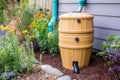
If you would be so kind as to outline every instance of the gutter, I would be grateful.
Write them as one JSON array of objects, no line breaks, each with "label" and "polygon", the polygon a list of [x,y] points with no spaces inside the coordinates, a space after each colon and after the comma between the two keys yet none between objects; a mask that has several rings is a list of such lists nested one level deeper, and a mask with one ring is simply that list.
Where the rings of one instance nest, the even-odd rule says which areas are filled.
[{"label": "gutter", "polygon": [[78,7],[79,5],[77,12],[82,12],[82,10],[86,3],[86,0],[78,0]]},{"label": "gutter", "polygon": [[52,0],[52,18],[48,25],[48,30],[49,32],[53,32],[53,27],[56,22],[57,22],[58,18],[58,0]]}]

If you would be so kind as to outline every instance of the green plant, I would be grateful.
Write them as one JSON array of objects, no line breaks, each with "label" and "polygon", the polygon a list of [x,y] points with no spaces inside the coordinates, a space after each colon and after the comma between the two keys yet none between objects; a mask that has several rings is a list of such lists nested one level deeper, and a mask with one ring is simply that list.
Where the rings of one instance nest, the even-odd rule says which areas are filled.
[{"label": "green plant", "polygon": [[49,53],[54,54],[52,55],[59,53],[58,39],[58,26],[54,26],[54,30],[51,34],[49,31],[48,36],[48,45]]},{"label": "green plant", "polygon": [[24,7],[24,8],[28,7],[28,0],[20,0],[19,3],[20,1],[20,6]]},{"label": "green plant", "polygon": [[33,34],[39,45],[40,49],[41,52],[44,53],[49,52],[47,53],[55,54],[59,52],[58,43],[58,32],[57,25],[54,29],[54,32],[50,33],[48,31],[48,24],[50,20],[50,16],[45,14],[45,13],[41,11],[37,13],[34,15],[34,20],[30,26],[29,25],[29,30],[32,36],[32,34]]},{"label": "green plant", "polygon": [[[37,41],[40,47],[40,51],[41,49],[42,53],[46,53],[47,49],[48,42],[47,37],[48,32],[47,27],[48,24],[50,20],[50,17],[48,16],[43,17],[45,18],[39,18],[41,17],[40,15],[38,19],[36,22],[37,15],[36,13],[36,18],[35,19],[32,23],[31,25],[35,26],[35,28],[34,29],[30,29],[32,33],[35,37],[35,38]],[[45,14],[43,13],[39,13],[43,15]]]},{"label": "green plant", "polygon": [[35,62],[34,51],[33,47],[33,43],[32,43],[31,39],[28,34],[26,34],[24,35],[25,41],[23,43],[27,56],[28,59],[26,60],[28,60],[26,68],[27,68],[27,72],[31,71],[32,69],[33,62]]},{"label": "green plant", "polygon": [[106,40],[107,41],[102,43],[103,49],[103,51],[96,54],[99,56],[102,56],[106,62],[106,65],[110,67],[107,69],[111,72],[114,72],[115,74],[115,76],[116,80],[119,80],[120,78],[120,36],[118,35],[113,35],[109,36]]},{"label": "green plant", "polygon": [[17,12],[16,16],[18,16],[17,21],[16,19],[18,26],[18,30],[21,32],[26,29],[28,29],[28,27],[31,23],[33,21],[33,17],[34,11],[28,7],[28,8],[19,7],[19,6],[15,8],[17,9],[13,11],[15,12],[17,10],[16,14]]},{"label": "green plant", "polygon": [[[11,9],[12,7],[13,5],[12,4],[14,3],[15,4],[18,2],[15,0],[0,0],[0,24],[4,24],[2,23],[7,24],[5,23],[4,22],[6,18],[6,16],[4,16],[4,11],[7,11],[8,13],[12,12],[9,10],[9,6]],[[11,7],[10,5],[11,5],[12,5]]]},{"label": "green plant", "polygon": [[7,8],[7,3],[5,1],[1,0],[0,1],[0,24],[3,24],[4,20],[3,14],[3,10]]},{"label": "green plant", "polygon": [[25,43],[21,45],[18,41],[18,37],[13,33],[12,32],[8,32],[5,36],[0,37],[0,73],[11,71],[13,71],[17,74],[18,72],[22,72],[26,67],[27,70],[25,71],[29,72],[32,68],[32,65],[34,61],[34,57],[32,43],[29,41],[27,39]]},{"label": "green plant", "polygon": [[0,10],[0,24],[4,23],[3,22],[3,12],[4,11]]},{"label": "green plant", "polygon": [[1,9],[2,7],[2,11],[0,8],[0,17],[1,15],[0,20],[1,22],[2,20],[1,24],[3,24],[7,25],[11,19],[15,19],[18,25],[18,28],[20,32],[25,29],[27,29],[29,24],[32,22],[33,18],[34,9],[33,11],[28,5],[28,0],[19,0],[21,1],[17,0],[5,0],[7,1],[1,0],[0,4],[2,4]]},{"label": "green plant", "polygon": [[8,15],[8,11],[7,10],[3,10],[3,14],[4,24],[8,24],[10,21],[10,16]]}]

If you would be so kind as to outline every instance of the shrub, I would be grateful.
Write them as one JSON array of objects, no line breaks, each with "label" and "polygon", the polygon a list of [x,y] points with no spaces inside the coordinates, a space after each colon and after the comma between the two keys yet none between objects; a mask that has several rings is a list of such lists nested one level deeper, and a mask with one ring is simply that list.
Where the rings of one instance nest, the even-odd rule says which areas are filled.
[{"label": "shrub", "polygon": [[48,45],[47,37],[47,33],[48,33],[47,29],[47,25],[50,20],[50,17],[46,16],[45,16],[43,12],[42,13],[40,12],[41,13],[36,13],[34,16],[34,20],[30,26],[29,27],[30,35],[34,35],[34,36],[38,43],[40,47],[40,51],[41,49],[42,53],[45,53],[47,49],[47,43]]},{"label": "shrub", "polygon": [[[17,27],[20,32],[22,32],[23,30],[28,29],[28,27],[31,23],[33,21],[33,14],[34,14],[34,10],[31,9],[31,8],[28,7],[27,8],[21,7],[20,6],[17,6],[13,9],[13,12],[15,12],[13,13],[14,16],[17,16],[15,17],[16,20],[17,21],[18,27]],[[16,13],[15,15],[14,13]],[[16,17],[17,17],[17,18]]]},{"label": "shrub", "polygon": [[32,43],[27,40],[24,45],[23,43],[22,45],[18,42],[18,38],[14,33],[10,32],[9,32],[4,36],[0,37],[0,73],[5,72],[13,71],[17,74],[18,72],[22,72],[25,68],[27,72],[31,71],[32,69],[32,65],[35,59],[34,58]]},{"label": "shrub", "polygon": [[8,1],[6,1],[0,0],[0,24],[3,24],[4,21],[3,12],[4,9],[8,9],[7,8]]},{"label": "shrub", "polygon": [[40,48],[40,51],[43,53],[48,53],[46,52],[53,54],[57,54],[59,52],[58,43],[58,31],[57,27],[58,26],[54,27],[54,31],[50,33],[48,31],[48,24],[50,20],[50,16],[45,13],[41,11],[39,12],[34,15],[34,20],[30,26],[29,25],[29,30],[32,36],[33,34],[38,43]]},{"label": "shrub", "polygon": [[120,36],[118,35],[113,35],[109,36],[106,40],[107,41],[102,43],[103,49],[103,51],[96,54],[103,57],[106,62],[106,65],[110,67],[107,69],[111,72],[114,72],[115,74],[115,76],[116,80],[119,80],[120,78]]},{"label": "shrub", "polygon": [[[6,15],[4,15],[5,12],[8,12],[8,15],[10,15],[11,12],[11,10],[14,7],[15,4],[18,4],[18,1],[17,0],[0,0],[0,24],[6,24],[6,22],[4,22],[6,18]],[[9,16],[9,17],[11,17]]]},{"label": "shrub", "polygon": [[3,22],[3,11],[0,10],[0,24],[4,23]]},{"label": "shrub", "polygon": [[[56,26],[55,25],[54,30],[52,33],[48,33],[48,45],[49,53],[54,54],[52,55],[59,53],[58,39],[58,26]],[[50,36],[50,34],[51,34],[51,35]]]}]

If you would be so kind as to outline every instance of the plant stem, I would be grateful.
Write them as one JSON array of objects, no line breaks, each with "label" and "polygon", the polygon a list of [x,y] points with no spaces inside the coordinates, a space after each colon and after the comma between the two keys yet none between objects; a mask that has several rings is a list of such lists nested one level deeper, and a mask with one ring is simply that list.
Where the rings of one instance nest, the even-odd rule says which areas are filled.
[{"label": "plant stem", "polygon": [[40,64],[42,64],[42,54],[40,54]]}]

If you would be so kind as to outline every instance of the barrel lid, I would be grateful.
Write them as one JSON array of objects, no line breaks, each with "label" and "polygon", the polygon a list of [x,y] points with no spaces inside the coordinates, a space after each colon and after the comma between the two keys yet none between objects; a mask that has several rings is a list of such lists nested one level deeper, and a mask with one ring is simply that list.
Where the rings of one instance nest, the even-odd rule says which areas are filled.
[{"label": "barrel lid", "polygon": [[58,18],[63,19],[76,19],[81,18],[79,19],[89,18],[93,18],[93,15],[91,15],[87,13],[67,13],[62,15]]}]

